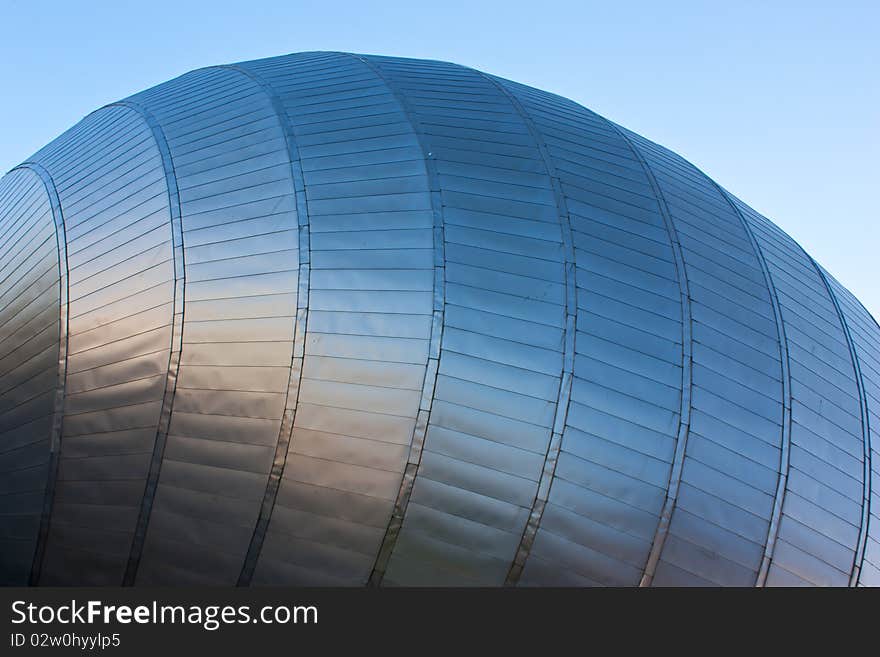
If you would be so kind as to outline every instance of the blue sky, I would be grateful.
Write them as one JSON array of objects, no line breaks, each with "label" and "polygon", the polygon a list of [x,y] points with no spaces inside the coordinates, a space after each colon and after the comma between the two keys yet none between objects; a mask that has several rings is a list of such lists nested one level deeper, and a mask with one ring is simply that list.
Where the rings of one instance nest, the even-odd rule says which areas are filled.
[{"label": "blue sky", "polygon": [[880,235],[877,194],[880,186],[880,8],[878,0],[800,1],[653,1],[474,0],[410,1],[186,0],[92,1],[0,0],[0,169],[6,171],[95,108],[197,67],[305,50],[343,50],[454,61],[567,96],[685,156],[734,193],[785,229],[880,317]]}]

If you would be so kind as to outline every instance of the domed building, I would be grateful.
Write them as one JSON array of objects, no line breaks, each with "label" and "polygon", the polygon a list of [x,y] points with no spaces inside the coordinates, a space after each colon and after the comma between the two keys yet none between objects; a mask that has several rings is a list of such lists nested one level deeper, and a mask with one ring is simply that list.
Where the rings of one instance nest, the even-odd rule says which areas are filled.
[{"label": "domed building", "polygon": [[880,328],[860,303],[781,230],[676,154],[566,99],[455,64],[318,51],[198,70],[95,111],[0,180],[0,582],[38,585],[460,585],[464,586],[877,585],[880,581],[880,436]]}]

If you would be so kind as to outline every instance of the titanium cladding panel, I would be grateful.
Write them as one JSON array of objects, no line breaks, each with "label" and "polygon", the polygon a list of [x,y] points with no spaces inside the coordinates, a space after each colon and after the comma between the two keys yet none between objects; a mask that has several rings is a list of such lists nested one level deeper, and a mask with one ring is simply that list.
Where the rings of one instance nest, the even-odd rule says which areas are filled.
[{"label": "titanium cladding panel", "polygon": [[318,51],[198,70],[96,111],[0,180],[0,583],[39,585],[462,585],[467,586],[880,585],[880,328],[863,306],[786,234],[679,156],[561,97],[449,63]]}]

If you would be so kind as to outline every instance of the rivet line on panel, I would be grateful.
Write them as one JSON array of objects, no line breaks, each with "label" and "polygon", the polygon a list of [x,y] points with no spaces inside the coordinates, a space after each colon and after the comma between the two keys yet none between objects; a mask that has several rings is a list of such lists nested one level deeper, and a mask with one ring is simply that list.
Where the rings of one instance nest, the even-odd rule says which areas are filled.
[{"label": "rivet line on panel", "polygon": [[623,129],[616,124],[606,119],[607,124],[620,135],[627,144],[643,168],[656,198],[670,238],[680,290],[682,331],[682,379],[679,423],[673,460],[665,499],[658,524],[642,577],[639,585],[643,587],[650,586],[667,537],[680,486],[684,459],[690,427],[692,371],[692,316],[689,289],[682,248],[664,196],[647,161]]},{"label": "rivet line on panel", "polygon": [[42,165],[32,162],[26,162],[13,169],[28,169],[39,177],[49,198],[53,217],[58,258],[59,284],[59,343],[57,365],[57,378],[53,404],[53,418],[49,443],[50,451],[47,483],[44,494],[36,546],[33,557],[29,581],[31,586],[39,584],[51,519],[58,470],[66,393],[68,343],[69,339],[69,285],[66,228],[62,209],[55,185],[51,175]]}]

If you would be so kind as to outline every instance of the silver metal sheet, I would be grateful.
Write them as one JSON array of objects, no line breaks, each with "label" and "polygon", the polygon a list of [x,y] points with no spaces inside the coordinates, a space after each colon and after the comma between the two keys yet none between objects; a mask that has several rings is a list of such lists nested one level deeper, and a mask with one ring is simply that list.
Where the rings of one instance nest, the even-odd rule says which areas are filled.
[{"label": "silver metal sheet", "polygon": [[[263,88],[249,77],[231,69],[206,69],[140,94],[136,99],[163,125],[179,189],[185,267],[185,307],[182,326],[181,362],[168,423],[167,442],[161,457],[151,517],[163,519],[147,526],[140,565],[132,575],[138,583],[165,582],[165,566],[184,569],[184,565],[209,553],[218,555],[214,570],[203,569],[198,581],[231,585],[237,581],[255,529],[283,425],[294,340],[300,261],[297,210],[284,200],[295,194],[283,126]],[[217,516],[216,501],[218,494],[235,504],[238,512],[227,520]],[[251,140],[247,149],[229,136],[259,126],[260,138]],[[202,493],[183,507],[177,499]],[[250,349],[262,353],[263,358],[248,359]],[[190,90],[186,102],[179,102],[182,90]],[[227,426],[219,437],[217,425]]]},{"label": "silver metal sheet", "polygon": [[[718,333],[736,342],[752,346],[757,372],[778,372],[781,378],[786,376],[784,351],[780,347],[781,333],[770,285],[770,276],[743,217],[710,179],[679,157],[629,132],[629,138],[650,167],[681,241],[685,274],[689,281],[692,321],[692,337],[696,345],[703,342],[704,327],[711,327],[710,339],[716,340]],[[679,480],[701,491],[704,513],[689,515],[690,523],[675,523],[674,509],[670,525],[659,529],[652,555],[700,578],[721,585],[753,585],[758,579],[760,559],[745,565],[731,562],[717,546],[724,544],[724,530],[711,520],[720,512],[704,506],[711,498],[728,513],[747,513],[761,520],[738,525],[753,526],[756,533],[743,536],[758,546],[765,543],[776,503],[776,491],[747,477],[737,478],[729,467],[725,450],[700,450],[692,454],[688,440]],[[777,447],[760,466],[776,472],[787,437],[786,409],[781,387],[766,396],[736,382],[698,359],[703,352],[694,352],[691,373],[691,406],[737,428],[748,427],[753,436]],[[726,448],[725,435],[708,432],[702,435]],[[682,489],[674,503],[679,505],[691,487]],[[651,560],[643,584],[651,582]],[[686,536],[675,533],[677,528],[687,527]],[[707,560],[706,553],[718,556]]]},{"label": "silver metal sheet", "polygon": [[[170,304],[146,325],[125,321],[154,307],[153,297],[134,297],[134,293],[153,286],[161,290],[162,304],[174,298],[174,238],[170,222],[169,198],[159,148],[147,123],[131,108],[113,105],[90,115],[76,129],[78,141],[48,146],[33,159],[49,170],[58,190],[70,252],[77,253],[89,245],[91,259],[70,267],[69,282],[70,347],[65,375],[72,385],[66,392],[57,481],[45,551],[40,570],[39,583],[121,583],[139,511],[140,500],[120,501],[108,490],[86,504],[77,501],[61,502],[70,483],[90,482],[100,488],[105,479],[131,480],[145,486],[153,444],[149,439],[140,442],[137,450],[127,450],[123,439],[116,449],[106,447],[116,433],[151,428],[153,441],[160,414],[172,335],[173,315]],[[151,233],[157,212],[164,215],[164,236]],[[66,453],[65,438],[72,437],[76,455]],[[130,227],[126,243],[114,237],[120,230]],[[81,149],[93,139],[92,151],[84,158]],[[78,540],[87,533],[92,533],[92,541]],[[134,226],[144,220],[145,233]]]},{"label": "silver metal sheet", "polygon": [[[311,270],[301,383],[287,463],[279,486],[277,506],[267,527],[266,544],[256,563],[253,582],[301,583],[318,581],[353,584],[368,582],[391,517],[409,459],[429,356],[435,282],[430,187],[417,141],[403,109],[374,72],[364,62],[348,56],[317,54],[244,64],[245,68],[274,87],[299,150],[308,216]],[[369,518],[349,515],[351,495],[359,496]],[[309,507],[305,507],[299,495],[310,490]],[[315,531],[320,524],[332,529],[329,534]],[[314,103],[321,103],[322,114],[314,114]],[[300,520],[311,517],[310,527]]]},{"label": "silver metal sheet", "polygon": [[880,585],[880,455],[880,327],[859,302],[777,227],[673,153],[559,96],[448,63],[317,51],[197,70],[92,113],[0,181],[0,582],[23,584],[562,585]]},{"label": "silver metal sheet", "polygon": [[[767,583],[785,583],[790,575],[815,584],[847,584],[854,564],[861,560],[856,554],[863,505],[860,495],[854,500],[836,491],[851,490],[852,484],[864,488],[864,444],[859,407],[859,392],[842,322],[822,277],[806,254],[775,226],[739,201],[733,200],[751,226],[764,254],[772,279],[780,281],[779,305],[791,360],[792,419],[790,469],[784,473],[785,491],[778,532],[782,552],[777,556],[772,544],[768,545],[769,568]],[[828,563],[837,563],[839,568],[833,576],[829,570]],[[801,526],[810,527],[809,531],[796,531]],[[836,544],[841,548],[829,550],[827,546]],[[779,576],[773,575],[776,568],[782,572]]]},{"label": "silver metal sheet", "polygon": [[4,237],[0,252],[0,355],[0,442],[0,490],[4,500],[4,511],[0,520],[0,542],[4,547],[0,568],[0,582],[5,585],[24,585],[30,582],[33,563],[41,561],[54,485],[66,365],[66,340],[67,270],[63,223],[51,180],[42,169],[24,165],[0,180],[0,232]]}]

